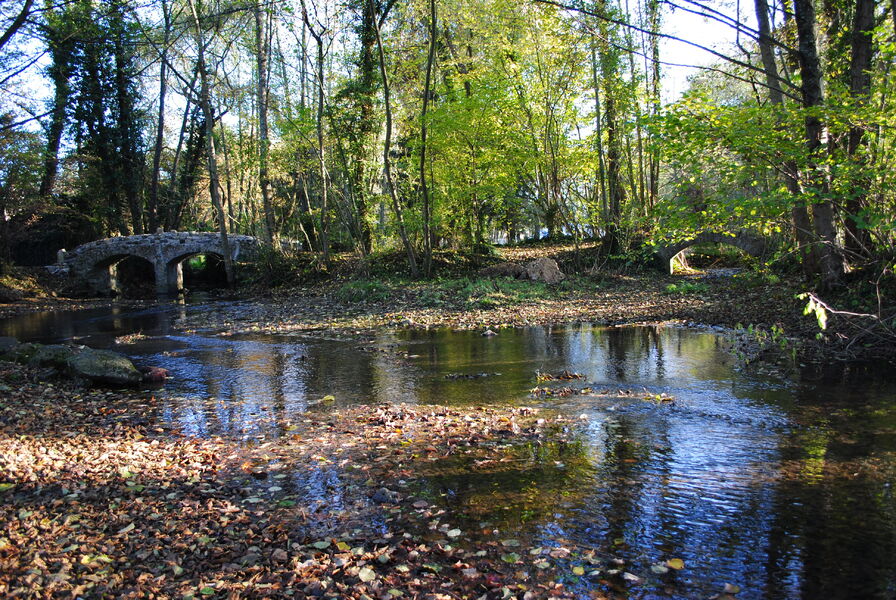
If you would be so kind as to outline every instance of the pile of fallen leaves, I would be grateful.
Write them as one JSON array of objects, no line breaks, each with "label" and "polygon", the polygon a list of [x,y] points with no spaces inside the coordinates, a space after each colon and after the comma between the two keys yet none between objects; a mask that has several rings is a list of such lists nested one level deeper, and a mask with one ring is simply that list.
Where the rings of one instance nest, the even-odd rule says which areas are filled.
[{"label": "pile of fallen leaves", "polygon": [[[59,383],[39,381],[39,372],[0,362],[0,547],[0,594],[4,597],[145,597],[499,598],[572,597],[564,582],[592,578],[593,597],[601,597],[613,573],[637,580],[618,565],[606,565],[590,551],[570,547],[522,548],[519,541],[462,530],[439,503],[413,495],[411,484],[426,464],[461,455],[483,464],[503,461],[501,448],[510,440],[540,443],[563,427],[565,421],[527,408],[461,409],[391,405],[306,414],[303,421],[288,425],[279,440],[255,445],[220,438],[198,439],[182,436],[165,422],[165,413],[150,393],[75,389]],[[308,491],[320,482],[322,494]]]}]

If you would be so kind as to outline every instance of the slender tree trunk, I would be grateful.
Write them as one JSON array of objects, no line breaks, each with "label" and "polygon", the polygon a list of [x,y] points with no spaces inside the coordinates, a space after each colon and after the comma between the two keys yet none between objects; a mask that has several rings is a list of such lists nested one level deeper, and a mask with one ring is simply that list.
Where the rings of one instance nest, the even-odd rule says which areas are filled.
[{"label": "slender tree trunk", "polygon": [[[847,213],[845,221],[846,234],[845,245],[848,251],[855,256],[869,256],[871,241],[867,229],[860,227],[860,213],[867,205],[867,191],[870,186],[870,177],[866,174],[867,162],[866,153],[868,140],[864,129],[858,125],[852,125],[849,130],[847,151],[850,157],[859,165],[860,175],[855,183],[856,190],[845,203]],[[871,73],[873,50],[872,34],[874,27],[874,0],[856,0],[852,30],[850,75],[850,94],[858,104],[863,105],[867,102],[871,89]]]},{"label": "slender tree trunk", "polygon": [[[650,104],[652,117],[656,117],[660,114],[661,102],[661,89],[660,78],[661,74],[659,40],[659,35],[649,35],[650,45],[650,52],[652,59]],[[651,209],[655,206],[659,193],[659,175],[661,158],[659,144],[655,144],[650,148],[649,159],[649,191],[648,201]],[[661,24],[660,0],[648,0],[648,17],[651,31],[659,32]]]},{"label": "slender tree trunk", "polygon": [[430,0],[430,39],[429,52],[426,65],[426,73],[423,91],[423,102],[421,114],[421,138],[420,173],[421,188],[423,199],[424,257],[424,275],[428,278],[431,274],[432,252],[431,227],[431,200],[426,177],[427,127],[427,111],[429,102],[430,88],[436,45],[437,18],[435,0]]},{"label": "slender tree trunk", "polygon": [[376,128],[375,105],[377,60],[376,55],[376,24],[373,12],[367,9],[367,0],[361,0],[361,20],[359,34],[360,47],[359,72],[359,102],[360,114],[359,133],[360,141],[354,161],[354,174],[356,194],[358,201],[358,214],[360,229],[359,245],[363,254],[368,254],[373,249],[373,235],[370,219],[372,197],[368,183],[369,174],[368,169],[369,155],[368,146],[375,146]]},{"label": "slender tree trunk", "polygon": [[25,0],[19,12],[10,25],[0,36],[0,49],[2,49],[6,44],[27,20],[30,14],[33,3],[33,0]]},{"label": "slender tree trunk", "polygon": [[317,72],[317,108],[316,125],[319,167],[321,208],[320,229],[319,241],[325,263],[329,263],[330,257],[328,233],[329,226],[328,205],[328,175],[326,167],[324,136],[324,94],[325,60],[323,35],[327,32],[322,28],[318,33],[311,24],[307,10],[302,2],[303,20],[310,34],[315,40],[317,48],[316,66]]},{"label": "slender tree trunk", "polygon": [[608,205],[608,199],[606,186],[605,161],[603,143],[603,135],[598,68],[596,45],[596,41],[592,35],[591,43],[592,81],[594,93],[595,113],[595,150],[597,154],[597,183],[595,186],[595,192],[600,189],[600,196],[601,218],[605,224],[609,218]]},{"label": "slender tree trunk", "polygon": [[[635,52],[628,52],[630,75],[630,93],[635,106],[635,150],[637,154],[637,177],[632,176],[631,188],[633,197],[637,198],[642,214],[647,217],[646,186],[646,178],[644,166],[644,160],[643,137],[637,74],[635,64]],[[628,162],[630,172],[634,171],[634,165],[633,150],[630,146],[630,142],[627,138]],[[626,43],[629,48],[635,47],[631,29],[627,29],[626,34]],[[625,9],[627,17],[631,21],[629,1],[625,0]]]},{"label": "slender tree trunk", "polygon": [[608,231],[609,241],[608,252],[613,253],[618,252],[620,239],[622,207],[625,201],[625,192],[621,179],[621,164],[618,115],[617,115],[615,99],[612,94],[608,94],[604,103],[605,107],[607,139],[607,173],[609,200],[609,212]]},{"label": "slender tree trunk", "polygon": [[[48,37],[47,44],[52,60],[49,70],[49,74],[54,86],[54,94],[46,147],[44,152],[43,171],[39,189],[40,198],[49,199],[54,190],[58,169],[58,156],[66,121],[66,114],[72,92],[70,82],[74,67],[75,41],[72,34],[58,22],[48,23]],[[55,20],[66,20],[66,13],[54,16]]]},{"label": "slender tree trunk", "polygon": [[164,24],[162,52],[160,58],[159,83],[159,104],[157,120],[156,135],[153,154],[153,162],[148,200],[148,221],[150,233],[156,231],[159,225],[159,195],[161,159],[164,142],[165,110],[167,89],[167,74],[168,46],[170,41],[171,27],[171,16],[167,0],[161,0],[161,7]]},{"label": "slender tree trunk", "polygon": [[416,277],[418,273],[417,263],[415,253],[408,237],[398,196],[395,189],[391,166],[391,159],[392,113],[389,81],[386,69],[382,40],[376,15],[374,0],[369,0],[369,9],[374,15],[374,20],[376,24],[376,38],[379,64],[383,87],[386,119],[386,125],[383,158],[386,183],[392,203],[401,238],[406,252],[412,277]]},{"label": "slender tree trunk", "polygon": [[195,0],[188,0],[193,16],[196,30],[195,34],[198,51],[197,66],[200,84],[199,104],[204,116],[210,196],[218,221],[227,285],[231,288],[235,282],[232,255],[227,230],[227,220],[221,198],[214,135],[214,117],[212,109],[205,53],[206,48],[200,18],[196,7]]},{"label": "slender tree trunk", "polygon": [[[821,119],[815,114],[809,114],[805,119],[805,135],[807,147],[810,153],[809,173],[806,186],[816,198],[812,211],[814,230],[819,240],[815,247],[823,286],[829,287],[838,283],[843,273],[843,264],[840,258],[836,242],[836,232],[833,203],[826,196],[829,189],[825,174],[821,173],[820,160],[816,159],[822,150],[824,131]],[[820,107],[823,103],[821,64],[818,58],[815,28],[816,24],[815,12],[812,0],[795,0],[795,17],[798,39],[803,102],[806,108]]]},{"label": "slender tree trunk", "polygon": [[120,185],[123,189],[124,195],[131,217],[131,222],[134,233],[141,234],[145,232],[143,209],[140,194],[143,176],[142,170],[143,162],[141,154],[138,150],[138,130],[139,126],[136,121],[131,83],[132,70],[130,66],[132,50],[125,46],[130,42],[126,37],[123,0],[117,0],[113,3],[115,32],[114,41],[115,80],[118,113],[117,124],[120,158],[122,168]]},{"label": "slender tree trunk", "polygon": [[320,241],[323,253],[324,263],[329,263],[329,236],[328,175],[326,167],[324,133],[324,51],[322,39],[318,39],[317,44],[318,95],[317,108],[317,132],[321,202],[321,232]]},{"label": "slender tree trunk", "polygon": [[259,155],[259,183],[262,199],[262,208],[264,219],[264,238],[267,244],[273,246],[275,241],[275,230],[268,167],[269,143],[268,118],[269,78],[269,59],[270,49],[266,25],[268,17],[267,9],[263,9],[261,2],[257,1],[255,7],[257,73],[256,86],[259,135],[258,143]]}]

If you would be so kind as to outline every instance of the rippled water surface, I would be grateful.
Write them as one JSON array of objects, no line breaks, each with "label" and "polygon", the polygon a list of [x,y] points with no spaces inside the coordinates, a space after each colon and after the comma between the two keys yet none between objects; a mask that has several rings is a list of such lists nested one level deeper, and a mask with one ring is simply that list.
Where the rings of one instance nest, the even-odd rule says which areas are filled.
[{"label": "rippled water surface", "polygon": [[[533,547],[573,543],[625,561],[625,568],[646,580],[627,592],[635,597],[711,597],[729,583],[741,586],[737,598],[896,598],[896,503],[892,488],[896,473],[896,376],[885,366],[834,365],[824,368],[805,367],[789,373],[737,369],[723,337],[713,332],[679,328],[574,326],[502,330],[497,337],[484,337],[477,332],[394,331],[367,338],[256,335],[223,336],[208,332],[181,333],[175,325],[182,314],[221,311],[239,316],[239,304],[212,303],[136,310],[114,309],[28,315],[0,323],[0,334],[47,342],[73,339],[94,346],[116,347],[141,363],[166,367],[174,377],[161,393],[168,419],[192,435],[227,435],[242,440],[274,440],[283,433],[281,424],[299,418],[304,411],[375,401],[457,405],[528,404],[565,413],[580,421],[582,430],[567,443],[507,445],[504,462],[492,469],[473,468],[458,458],[427,464],[414,492],[450,508],[453,520],[469,530],[496,529]],[[591,390],[562,397],[534,397],[530,391],[537,385]],[[536,372],[557,373],[567,369],[585,377],[567,382],[536,383]],[[682,558],[688,568],[659,575],[649,568],[672,557]],[[584,579],[566,582],[586,595],[590,584]],[[328,394],[336,397],[332,404],[317,403]]]}]

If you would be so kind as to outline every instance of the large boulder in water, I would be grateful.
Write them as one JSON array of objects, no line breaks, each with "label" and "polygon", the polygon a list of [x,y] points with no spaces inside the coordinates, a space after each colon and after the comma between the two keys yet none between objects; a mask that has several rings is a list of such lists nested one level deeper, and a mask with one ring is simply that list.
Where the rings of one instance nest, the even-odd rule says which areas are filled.
[{"label": "large boulder in water", "polygon": [[2,359],[33,366],[53,368],[70,376],[87,380],[93,383],[115,386],[130,386],[138,384],[143,380],[143,375],[127,357],[113,351],[93,349],[84,346],[66,345],[44,345],[32,343],[13,345],[7,343],[7,351],[2,355]]},{"label": "large boulder in water", "polygon": [[88,379],[93,382],[119,386],[127,386],[139,384],[143,378],[142,374],[129,359],[122,355],[112,351],[83,348],[68,360],[68,367],[72,375]]}]

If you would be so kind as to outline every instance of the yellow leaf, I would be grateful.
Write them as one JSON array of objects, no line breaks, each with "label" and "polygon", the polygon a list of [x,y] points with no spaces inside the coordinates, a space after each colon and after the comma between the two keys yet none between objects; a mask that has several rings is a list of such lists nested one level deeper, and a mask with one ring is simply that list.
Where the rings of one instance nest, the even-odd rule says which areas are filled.
[{"label": "yellow leaf", "polygon": [[682,559],[678,558],[674,558],[666,561],[666,566],[672,569],[679,570],[684,569],[685,565]]}]

